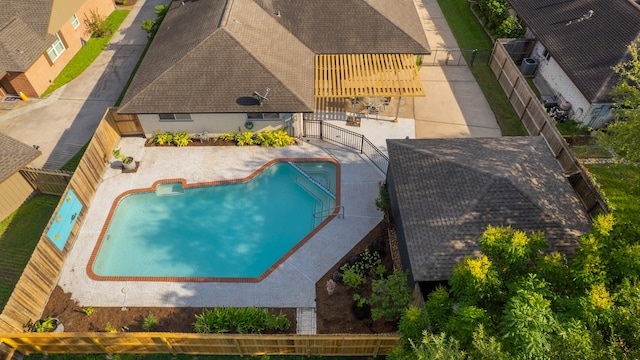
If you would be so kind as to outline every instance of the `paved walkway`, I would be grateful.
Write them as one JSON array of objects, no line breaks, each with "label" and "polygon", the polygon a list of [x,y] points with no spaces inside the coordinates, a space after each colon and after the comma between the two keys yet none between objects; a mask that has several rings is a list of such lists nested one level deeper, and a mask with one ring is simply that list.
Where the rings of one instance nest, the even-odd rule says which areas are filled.
[{"label": "paved walkway", "polygon": [[57,90],[45,99],[30,99],[25,103],[17,103],[9,109],[0,110],[0,131],[29,145],[38,145],[42,155],[31,163],[30,166],[57,169],[61,167],[90,140],[107,107],[114,105],[131,74],[147,43],[147,34],[140,26],[143,20],[155,18],[154,5],[168,2],[165,0],[139,0],[108,45],[92,65],[77,78]]},{"label": "paved walkway", "polygon": [[[322,279],[325,273],[345,255],[372,229],[382,220],[382,213],[376,209],[375,204],[380,182],[385,178],[369,161],[364,159],[356,152],[321,141],[312,141],[303,145],[274,149],[258,147],[201,147],[165,148],[143,147],[144,138],[123,138],[119,144],[126,153],[130,153],[142,163],[136,174],[122,174],[120,169],[110,168],[106,171],[73,247],[69,253],[61,271],[59,284],[65,292],[69,292],[80,307],[95,306],[188,306],[199,307],[228,306],[295,307],[302,316],[298,321],[298,332],[303,333],[315,333],[315,284]],[[341,163],[341,203],[344,207],[344,218],[336,218],[331,221],[262,281],[255,283],[201,283],[130,281],[94,281],[87,276],[86,267],[116,196],[130,189],[149,187],[157,180],[181,176],[189,183],[240,178],[245,177],[270,160],[287,157],[333,157]],[[167,160],[179,156],[183,161]],[[168,157],[167,151],[176,153]]]}]

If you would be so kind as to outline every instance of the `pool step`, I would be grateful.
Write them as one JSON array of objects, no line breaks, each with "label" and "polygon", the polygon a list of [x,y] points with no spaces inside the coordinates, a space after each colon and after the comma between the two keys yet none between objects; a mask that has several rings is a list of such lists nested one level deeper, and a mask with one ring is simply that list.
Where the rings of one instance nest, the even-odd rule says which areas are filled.
[{"label": "pool step", "polygon": [[293,162],[287,162],[304,176],[308,179],[325,192],[334,199],[336,199],[336,195],[330,190],[325,186],[311,176],[304,170],[296,164]]},{"label": "pool step", "polygon": [[184,194],[184,190],[181,182],[177,182],[173,183],[168,183],[160,184],[156,186],[156,196],[164,196],[179,195]]}]

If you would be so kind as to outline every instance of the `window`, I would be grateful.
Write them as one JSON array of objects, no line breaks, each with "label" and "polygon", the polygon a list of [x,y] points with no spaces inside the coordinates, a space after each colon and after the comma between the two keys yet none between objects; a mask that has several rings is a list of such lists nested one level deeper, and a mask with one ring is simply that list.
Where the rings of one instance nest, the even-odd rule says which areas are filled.
[{"label": "window", "polygon": [[56,38],[56,41],[47,49],[47,53],[51,61],[51,62],[55,62],[56,59],[64,52],[65,48],[64,44],[61,39],[58,33],[55,34]]},{"label": "window", "polygon": [[551,57],[550,53],[546,50],[543,53],[543,57],[548,61],[549,61]]},{"label": "window", "polygon": [[247,119],[250,120],[280,120],[280,117],[278,113],[247,113]]},{"label": "window", "polygon": [[163,113],[158,115],[159,117],[159,121],[162,122],[191,122],[193,121],[190,114],[183,114]]},{"label": "window", "polygon": [[77,29],[79,27],[80,23],[79,19],[75,13],[74,13],[70,19],[70,21],[74,29]]}]

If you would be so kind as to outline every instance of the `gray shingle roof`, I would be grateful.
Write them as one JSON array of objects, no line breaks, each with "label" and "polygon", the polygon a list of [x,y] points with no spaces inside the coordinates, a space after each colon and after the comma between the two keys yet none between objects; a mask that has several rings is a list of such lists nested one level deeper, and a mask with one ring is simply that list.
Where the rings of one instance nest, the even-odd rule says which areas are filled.
[{"label": "gray shingle roof", "polygon": [[590,221],[580,201],[563,175],[562,171],[542,137],[507,137],[497,138],[387,140],[390,161],[389,170],[393,179],[391,192],[395,194],[400,214],[395,214],[403,230],[414,281],[440,281],[449,279],[455,264],[469,255],[478,254],[479,250],[476,241],[488,225],[508,225],[526,231],[544,231],[549,239],[550,249],[572,254],[577,244],[577,236],[590,230]]},{"label": "gray shingle roof", "polygon": [[[366,20],[346,19],[342,13],[345,0],[304,1],[280,0],[198,0],[173,3],[128,90],[119,109],[119,113],[298,112],[311,112],[314,108],[313,90],[315,53],[326,51],[333,53],[361,52],[366,53],[383,53],[387,52],[418,53],[428,52],[428,45],[411,0],[396,0],[393,7],[381,0],[346,0],[353,7],[350,11],[366,15]],[[261,108],[244,104],[242,98],[253,97],[254,90],[263,93],[268,86],[272,90]],[[395,26],[390,20],[401,23]]]},{"label": "gray shingle roof", "polygon": [[0,0],[0,46],[0,72],[6,71],[25,72],[54,41],[54,36],[47,33],[47,27],[51,10],[52,0],[17,1],[12,0]]},{"label": "gray shingle roof", "polygon": [[364,53],[404,53],[421,54],[428,53],[429,46],[413,2],[404,0],[327,0],[305,1],[277,0],[260,0],[260,5],[270,14],[280,13],[281,17],[276,17],[279,23],[290,31],[308,47],[316,53],[321,54]]},{"label": "gray shingle roof", "polygon": [[41,154],[38,150],[4,134],[0,133],[0,182],[2,182],[36,158]]},{"label": "gray shingle roof", "polygon": [[[627,57],[626,47],[640,35],[640,7],[629,0],[574,0],[570,1],[558,0],[509,0],[514,9],[584,95],[591,102],[610,102],[610,93],[617,81],[611,68]],[[593,15],[587,20],[577,21],[590,10],[594,10]]]}]

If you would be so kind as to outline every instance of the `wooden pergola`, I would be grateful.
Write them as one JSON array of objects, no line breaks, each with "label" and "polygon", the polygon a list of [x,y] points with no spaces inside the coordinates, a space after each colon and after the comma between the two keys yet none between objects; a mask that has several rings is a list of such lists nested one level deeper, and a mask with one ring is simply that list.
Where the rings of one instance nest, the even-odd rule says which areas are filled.
[{"label": "wooden pergola", "polygon": [[339,98],[425,96],[424,90],[418,77],[415,55],[409,54],[321,54],[315,56],[315,81],[314,94],[316,98]]}]

